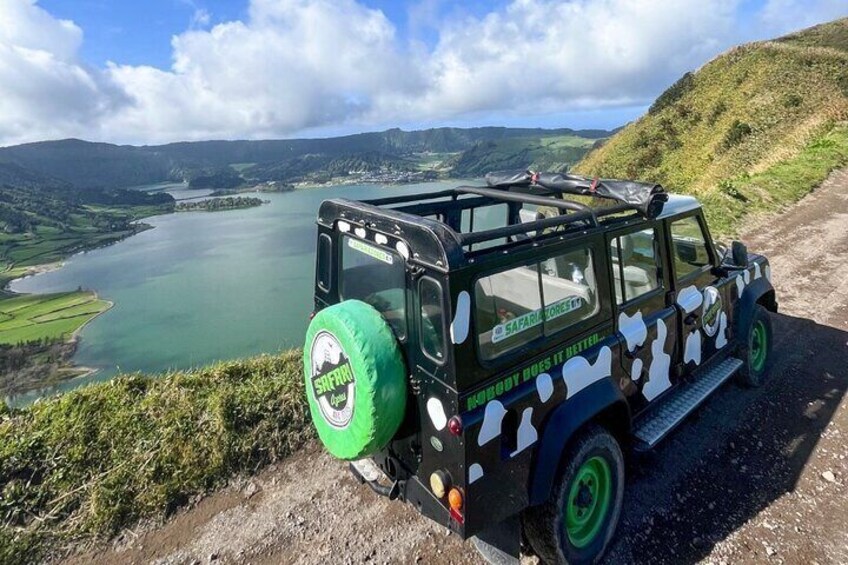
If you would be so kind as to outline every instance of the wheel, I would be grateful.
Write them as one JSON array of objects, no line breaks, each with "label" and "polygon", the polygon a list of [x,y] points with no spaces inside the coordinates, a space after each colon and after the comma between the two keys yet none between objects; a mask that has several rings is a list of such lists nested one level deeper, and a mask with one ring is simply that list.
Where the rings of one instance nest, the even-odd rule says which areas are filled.
[{"label": "wheel", "polygon": [[757,305],[746,337],[739,350],[743,365],[737,374],[738,381],[745,386],[752,387],[757,387],[762,384],[764,375],[771,359],[772,339],[772,328],[769,313],[763,306]]},{"label": "wheel", "polygon": [[610,433],[598,426],[592,426],[579,436],[569,447],[563,455],[561,472],[550,499],[542,505],[528,509],[524,515],[524,530],[530,545],[545,564],[573,564],[598,563],[612,538],[621,512],[624,487],[624,460],[618,443]]}]

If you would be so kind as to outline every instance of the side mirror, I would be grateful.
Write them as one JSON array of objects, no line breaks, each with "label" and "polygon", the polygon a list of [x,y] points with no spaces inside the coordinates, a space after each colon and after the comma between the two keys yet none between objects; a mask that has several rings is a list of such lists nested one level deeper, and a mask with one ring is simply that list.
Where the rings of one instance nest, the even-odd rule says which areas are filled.
[{"label": "side mirror", "polygon": [[748,256],[747,247],[741,242],[737,241],[733,241],[731,251],[732,260],[734,266],[742,268],[748,268]]}]

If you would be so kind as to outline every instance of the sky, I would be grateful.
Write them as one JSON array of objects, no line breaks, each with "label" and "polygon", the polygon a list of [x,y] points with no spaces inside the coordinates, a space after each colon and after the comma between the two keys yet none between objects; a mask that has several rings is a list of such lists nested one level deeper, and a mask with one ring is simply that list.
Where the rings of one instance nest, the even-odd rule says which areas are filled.
[{"label": "sky", "polygon": [[81,0],[0,0],[0,145],[71,137],[118,143],[146,144],[205,139],[254,139],[329,136],[399,127],[410,129],[443,126],[501,125],[535,127],[614,128],[640,116],[653,99],[686,71],[693,70],[738,43],[769,38],[848,15],[847,0],[418,0]]}]

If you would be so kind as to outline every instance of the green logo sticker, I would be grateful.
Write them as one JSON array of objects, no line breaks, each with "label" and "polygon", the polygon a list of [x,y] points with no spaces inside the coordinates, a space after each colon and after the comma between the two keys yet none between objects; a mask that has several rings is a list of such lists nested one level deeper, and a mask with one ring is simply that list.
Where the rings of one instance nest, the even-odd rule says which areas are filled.
[{"label": "green logo sticker", "polygon": [[702,326],[707,336],[711,337],[715,335],[718,330],[719,322],[719,315],[723,307],[721,295],[715,287],[707,286],[703,293],[704,296]]},{"label": "green logo sticker", "polygon": [[393,264],[393,258],[391,254],[382,250],[382,249],[372,246],[359,240],[348,238],[348,245],[350,248],[365,254],[380,261],[390,265]]},{"label": "green logo sticker", "polygon": [[349,424],[353,416],[355,383],[355,376],[349,360],[344,352],[335,336],[326,331],[321,331],[313,340],[310,357],[312,362],[311,391],[320,409],[322,415],[327,423],[336,428],[343,429]]},{"label": "green logo sticker", "polygon": [[506,321],[494,327],[492,331],[492,342],[496,343],[514,336],[529,329],[541,325],[544,320],[549,321],[578,309],[582,306],[583,301],[582,297],[576,296],[571,296],[553,303],[544,308],[544,315],[542,309],[538,309]]}]

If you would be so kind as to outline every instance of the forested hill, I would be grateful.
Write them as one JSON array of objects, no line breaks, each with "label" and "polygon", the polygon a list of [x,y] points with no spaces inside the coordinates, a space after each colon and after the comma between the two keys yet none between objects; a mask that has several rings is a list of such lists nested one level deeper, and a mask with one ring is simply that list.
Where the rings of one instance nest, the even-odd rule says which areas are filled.
[{"label": "forested hill", "polygon": [[13,164],[33,172],[67,182],[76,187],[129,187],[166,181],[184,181],[202,175],[218,174],[233,166],[248,180],[266,181],[270,180],[293,181],[308,179],[310,174],[321,173],[326,166],[338,168],[339,163],[352,162],[369,170],[406,168],[411,171],[419,168],[415,160],[407,161],[412,154],[457,154],[484,143],[521,139],[528,140],[562,136],[593,140],[606,137],[611,133],[604,130],[588,130],[488,127],[476,128],[439,128],[416,131],[404,131],[397,129],[332,138],[252,141],[208,141],[175,143],[157,146],[122,146],[104,143],[93,143],[74,139],[24,144],[0,149],[0,163]]}]

